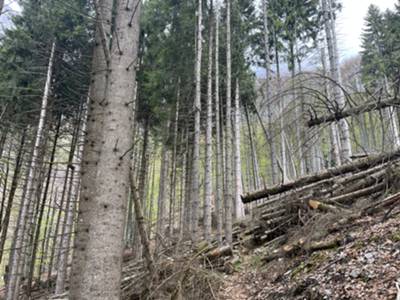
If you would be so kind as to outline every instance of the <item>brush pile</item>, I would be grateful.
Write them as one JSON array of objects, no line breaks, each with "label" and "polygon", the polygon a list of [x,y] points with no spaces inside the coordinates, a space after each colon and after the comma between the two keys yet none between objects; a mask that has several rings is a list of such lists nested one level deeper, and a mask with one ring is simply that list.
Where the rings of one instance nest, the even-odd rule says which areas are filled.
[{"label": "brush pile", "polygon": [[[248,203],[258,201],[258,205],[253,209],[253,220],[240,238],[253,248],[262,246],[275,249],[265,257],[265,261],[270,261],[280,257],[294,253],[300,249],[310,252],[341,245],[351,238],[339,236],[335,239],[328,241],[320,241],[328,233],[339,230],[342,226],[358,218],[387,208],[389,214],[391,209],[400,202],[400,185],[400,166],[399,152],[370,157],[316,174],[301,178],[295,181],[286,183],[242,196],[243,203]],[[284,247],[276,248],[280,245]]]}]

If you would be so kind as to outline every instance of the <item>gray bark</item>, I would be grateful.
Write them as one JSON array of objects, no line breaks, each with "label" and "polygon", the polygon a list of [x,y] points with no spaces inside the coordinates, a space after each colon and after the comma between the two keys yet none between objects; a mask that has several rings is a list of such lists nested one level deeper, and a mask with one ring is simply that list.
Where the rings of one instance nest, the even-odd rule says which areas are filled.
[{"label": "gray bark", "polygon": [[235,210],[234,215],[236,219],[240,219],[244,217],[245,213],[244,212],[244,208],[243,204],[241,200],[241,196],[243,191],[242,181],[241,160],[241,127],[240,104],[240,95],[239,82],[237,78],[236,81],[235,103],[234,114],[234,155],[235,187],[235,195],[234,199],[235,203]]},{"label": "gray bark", "polygon": [[213,60],[212,53],[213,55],[213,42],[212,25],[212,21],[210,21],[208,52],[208,71],[207,94],[206,117],[206,126],[205,149],[205,168],[204,203],[204,215],[203,219],[204,225],[204,237],[206,241],[211,241],[211,218],[212,184],[212,161],[213,157],[212,148],[212,130],[213,126],[212,121],[212,82]]},{"label": "gray bark", "polygon": [[222,244],[222,227],[223,205],[223,178],[222,174],[223,166],[223,160],[221,138],[220,106],[219,83],[220,85],[219,76],[220,76],[219,71],[219,15],[218,10],[215,17],[216,24],[215,22],[216,29],[215,27],[215,119],[216,153],[215,159],[216,171],[216,193],[215,206],[216,222],[217,230],[216,237],[219,244]]},{"label": "gray bark", "polygon": [[[106,97],[107,77],[108,62],[103,47],[109,48],[109,37],[111,33],[112,4],[113,0],[98,0],[98,16],[97,20],[95,38],[95,44],[92,61],[92,70],[89,99],[87,129],[82,157],[81,180],[81,186],[77,227],[81,229],[77,234],[74,241],[73,263],[71,273],[71,278],[70,282],[72,289],[71,296],[77,298],[84,294],[84,287],[80,285],[83,283],[85,274],[86,267],[88,262],[83,255],[89,240],[89,221],[92,208],[92,202],[96,195],[97,191],[97,171],[100,152],[101,142],[98,138],[101,136],[104,124],[101,120],[104,116],[104,112],[105,108],[102,104]],[[105,35],[102,35],[103,31]]]},{"label": "gray bark", "polygon": [[[97,164],[97,175],[94,182],[97,192],[91,197],[82,198],[82,202],[86,203],[84,212],[81,206],[78,222],[72,277],[76,277],[71,283],[71,299],[120,299],[120,292],[124,226],[129,190],[129,176],[132,145],[132,104],[135,94],[135,78],[136,74],[135,63],[138,54],[139,22],[141,6],[139,0],[127,2],[121,1],[117,2],[114,8],[115,14],[115,20],[112,45],[110,49],[110,58],[106,96],[102,102],[104,113],[101,117],[95,118],[95,125],[103,124],[98,138],[101,144]],[[83,184],[83,178],[89,175],[85,173],[82,178],[82,190],[88,187]],[[106,7],[111,7],[112,2],[106,1]],[[88,140],[89,146],[92,141]]]},{"label": "gray bark", "polygon": [[227,92],[226,99],[226,115],[225,138],[225,174],[226,178],[225,197],[225,235],[226,241],[230,246],[232,243],[232,204],[234,200],[232,193],[233,184],[232,180],[233,176],[232,171],[232,145],[231,106],[232,72],[232,65],[231,42],[231,0],[226,1],[227,8],[226,29],[226,41],[227,45],[226,56],[226,73],[227,71],[226,78]]},{"label": "gray bark", "polygon": [[193,160],[191,172],[192,177],[191,182],[192,220],[191,237],[193,242],[197,240],[198,228],[200,196],[199,183],[199,174],[200,152],[200,128],[201,96],[201,74],[202,52],[202,0],[198,0],[197,18],[197,39],[196,46],[197,44],[195,67],[195,89],[194,112],[194,123],[193,146],[193,153],[192,158]]},{"label": "gray bark", "polygon": [[268,13],[268,5],[267,0],[263,0],[263,11],[264,33],[264,41],[265,63],[266,74],[265,89],[264,100],[267,104],[268,122],[268,126],[269,136],[268,141],[270,149],[271,171],[272,182],[274,185],[277,181],[278,176],[277,171],[278,168],[275,150],[275,145],[272,133],[272,128],[273,114],[271,101],[270,76],[270,57],[269,36]]}]

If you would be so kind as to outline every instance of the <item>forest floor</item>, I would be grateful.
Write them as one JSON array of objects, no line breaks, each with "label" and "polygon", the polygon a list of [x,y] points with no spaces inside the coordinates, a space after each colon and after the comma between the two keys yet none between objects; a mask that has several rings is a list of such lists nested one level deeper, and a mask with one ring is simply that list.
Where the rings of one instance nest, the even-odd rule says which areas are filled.
[{"label": "forest floor", "polygon": [[248,254],[241,256],[241,263],[237,264],[233,274],[225,276],[218,298],[222,300],[251,300],[306,299],[310,300],[331,299],[344,300],[348,299],[391,300],[400,300],[400,211],[391,211],[391,217],[386,218],[385,212],[377,215],[364,217],[355,221],[344,231],[326,236],[326,240],[334,238],[339,234],[349,237],[350,241],[344,245],[321,251],[311,253],[301,252],[293,256],[276,259],[266,265],[261,261],[266,254],[261,247]]}]

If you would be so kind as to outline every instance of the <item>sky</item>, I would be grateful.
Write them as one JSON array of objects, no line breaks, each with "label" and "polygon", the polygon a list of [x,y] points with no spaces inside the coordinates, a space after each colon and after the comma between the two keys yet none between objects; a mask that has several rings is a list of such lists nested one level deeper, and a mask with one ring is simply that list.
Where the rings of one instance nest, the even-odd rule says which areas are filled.
[{"label": "sky", "polygon": [[364,19],[367,13],[368,8],[370,4],[377,5],[382,10],[390,9],[394,8],[395,0],[342,0],[343,10],[339,13],[337,25],[338,42],[341,58],[347,58],[356,55],[361,49],[361,35],[364,25]]},{"label": "sky", "polygon": [[[390,9],[394,8],[395,0],[341,0],[343,5],[343,9],[338,16],[337,28],[338,44],[341,58],[344,59],[354,56],[361,50],[361,35],[364,24],[364,19],[370,4],[375,4],[382,10]],[[5,8],[19,11],[19,8],[16,0],[6,0],[5,3],[6,3]],[[253,0],[258,2],[260,0]]]}]

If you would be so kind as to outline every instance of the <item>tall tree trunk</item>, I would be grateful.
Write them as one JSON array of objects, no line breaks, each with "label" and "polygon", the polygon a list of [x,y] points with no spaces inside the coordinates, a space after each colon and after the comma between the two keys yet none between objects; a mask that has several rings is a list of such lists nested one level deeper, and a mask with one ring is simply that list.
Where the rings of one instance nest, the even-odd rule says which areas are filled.
[{"label": "tall tree trunk", "polygon": [[195,89],[194,112],[194,123],[193,146],[193,151],[192,158],[193,160],[191,172],[192,172],[191,187],[192,216],[192,230],[191,237],[192,241],[197,241],[199,213],[200,198],[199,181],[200,145],[200,126],[201,118],[200,120],[201,104],[201,76],[202,54],[202,0],[198,0],[197,17],[197,33],[195,71]]},{"label": "tall tree trunk", "polygon": [[87,262],[82,255],[86,250],[89,239],[89,223],[84,224],[83,220],[90,217],[93,204],[93,200],[97,194],[97,172],[100,153],[101,143],[100,139],[104,124],[101,120],[104,116],[105,107],[101,104],[106,100],[106,91],[108,79],[108,71],[109,59],[106,55],[104,48],[109,49],[109,37],[111,34],[112,12],[113,0],[99,0],[97,7],[97,17],[95,39],[95,44],[92,61],[91,81],[89,93],[88,120],[83,154],[82,158],[81,183],[81,187],[79,207],[79,225],[77,225],[80,229],[76,236],[74,243],[73,262],[71,280],[72,291],[70,296],[79,297],[84,293],[83,286],[81,289],[81,284],[90,278],[84,279],[86,266]]},{"label": "tall tree trunk", "polygon": [[[279,100],[278,107],[279,105],[279,118],[280,132],[281,138],[280,136],[281,148],[281,158],[280,167],[282,175],[281,181],[284,183],[288,181],[287,168],[286,146],[285,139],[285,129],[283,116],[284,104],[284,96],[282,95]],[[280,65],[279,56],[279,52],[277,47],[275,47],[275,54],[276,72],[278,88],[278,96],[281,92],[282,85],[281,82]],[[275,44],[277,43],[277,38],[275,30],[273,33]]]},{"label": "tall tree trunk", "polygon": [[[324,15],[325,29],[329,55],[330,67],[331,74],[332,78],[335,82],[333,88],[333,95],[336,103],[339,109],[343,109],[345,106],[345,98],[342,90],[340,86],[342,83],[339,66],[339,61],[337,45],[335,25],[335,21],[330,3],[330,0],[322,0],[322,7]],[[342,163],[350,161],[352,153],[349,128],[347,121],[343,119],[339,121],[341,151],[340,151]]]},{"label": "tall tree trunk", "polygon": [[[129,190],[129,178],[132,143],[132,102],[135,96],[135,79],[136,75],[135,62],[138,56],[139,24],[141,5],[139,0],[129,1],[117,1],[114,10],[114,23],[113,42],[109,52],[104,51],[109,58],[108,79],[105,100],[100,102],[104,107],[104,114],[95,119],[94,127],[103,123],[98,139],[101,145],[97,163],[97,175],[93,183],[97,190],[95,194],[82,198],[85,207],[80,206],[80,214],[78,219],[76,239],[72,269],[71,294],[71,299],[120,299],[120,292],[124,226]],[[89,187],[83,181],[89,174],[85,172],[82,176],[82,191]],[[112,8],[112,1],[107,0],[105,7]],[[88,140],[86,146],[90,145],[94,140]]]},{"label": "tall tree trunk", "polygon": [[31,163],[29,168],[28,181],[26,189],[26,194],[20,211],[19,222],[14,234],[15,245],[15,249],[10,260],[10,273],[9,282],[6,291],[6,300],[13,300],[19,298],[19,282],[21,274],[21,268],[23,267],[26,236],[27,230],[30,228],[26,228],[29,222],[30,208],[33,207],[33,203],[37,173],[38,169],[39,157],[44,135],[45,125],[48,107],[48,100],[51,88],[54,61],[56,44],[54,42],[52,45],[49,61],[46,81],[42,101],[38,126]]},{"label": "tall tree trunk", "polygon": [[212,7],[210,7],[210,23],[209,27],[208,60],[207,102],[206,105],[206,126],[205,149],[205,153],[204,190],[204,214],[203,218],[204,226],[204,237],[206,241],[211,241],[211,227],[212,223],[211,216],[212,188],[212,161],[213,157],[212,148],[212,130],[213,126],[212,121],[212,87],[213,55],[213,24]]},{"label": "tall tree trunk", "polygon": [[219,69],[219,11],[215,15],[215,80],[215,120],[216,152],[215,161],[216,169],[215,168],[216,175],[216,189],[215,208],[216,220],[217,232],[216,237],[219,244],[222,244],[222,229],[223,221],[222,223],[223,209],[223,174],[223,160],[221,138],[221,129],[220,106],[220,92],[219,87],[220,83],[219,78],[220,74]]},{"label": "tall tree trunk", "polygon": [[180,99],[180,78],[178,79],[177,98],[175,108],[175,114],[173,136],[173,147],[171,160],[172,166],[171,164],[170,181],[170,192],[169,199],[170,197],[169,218],[169,236],[172,237],[174,232],[175,224],[176,209],[176,205],[177,201],[176,202],[177,168],[177,149],[178,137],[179,121]]},{"label": "tall tree trunk", "polygon": [[240,219],[244,217],[245,213],[243,204],[241,198],[243,191],[242,181],[241,160],[241,127],[240,104],[240,91],[239,82],[236,78],[236,84],[234,116],[234,152],[235,188],[235,211],[234,215],[236,219]]},{"label": "tall tree trunk", "polygon": [[[150,117],[146,116],[144,121],[144,125],[143,142],[141,152],[141,159],[139,171],[138,190],[138,194],[139,200],[141,202],[141,206],[144,207],[146,200],[146,195],[147,187],[146,183],[148,166],[148,151],[149,145]],[[134,240],[134,254],[137,259],[141,256],[141,240],[139,234],[137,221],[135,218],[135,224],[134,229],[135,227]],[[131,194],[132,200],[134,200],[135,195],[132,193],[135,192],[131,190]],[[131,208],[133,201],[131,201],[129,207]],[[133,174],[131,174],[132,178],[133,181]]]},{"label": "tall tree trunk", "polygon": [[225,152],[226,160],[226,169],[225,173],[226,177],[225,200],[225,235],[226,241],[229,245],[232,244],[232,205],[234,201],[231,188],[233,188],[232,177],[232,132],[231,107],[232,95],[231,97],[232,89],[232,64],[231,41],[231,0],[227,0],[226,3],[227,7],[226,28],[226,60],[227,58],[226,65],[226,86],[227,84],[226,91],[226,111],[225,144],[226,148]]},{"label": "tall tree trunk", "polygon": [[272,182],[274,185],[277,181],[278,177],[277,171],[278,169],[277,162],[277,156],[275,152],[275,145],[272,132],[273,128],[272,124],[273,120],[273,113],[271,101],[270,74],[270,66],[271,68],[270,59],[269,34],[268,13],[268,5],[267,0],[263,0],[263,11],[264,33],[264,48],[265,64],[266,76],[265,85],[264,100],[267,105],[268,123],[268,127],[269,135],[268,142],[270,150],[271,172],[271,176]]}]

